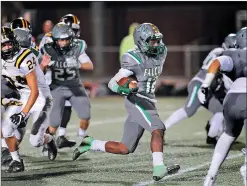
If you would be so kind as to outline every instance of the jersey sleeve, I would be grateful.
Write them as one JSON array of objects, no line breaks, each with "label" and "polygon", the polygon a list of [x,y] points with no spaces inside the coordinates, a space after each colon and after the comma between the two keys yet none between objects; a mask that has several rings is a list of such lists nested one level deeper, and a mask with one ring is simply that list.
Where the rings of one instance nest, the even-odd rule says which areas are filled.
[{"label": "jersey sleeve", "polygon": [[32,52],[31,50],[27,49],[25,49],[18,57],[16,61],[15,65],[19,70],[20,68],[21,73],[25,75],[29,74],[31,72],[35,69],[36,65],[38,62],[38,61],[36,57]]},{"label": "jersey sleeve", "polygon": [[85,50],[87,49],[87,45],[85,41],[84,40],[80,40],[79,42],[80,48],[79,55],[78,59],[81,64],[90,62],[91,63],[92,63],[91,59],[89,57],[86,53]]},{"label": "jersey sleeve", "polygon": [[126,69],[133,72],[134,74],[136,70],[139,69],[139,66],[142,62],[141,58],[135,53],[132,51],[130,52],[126,52],[128,53],[123,54],[121,64],[121,68]]}]

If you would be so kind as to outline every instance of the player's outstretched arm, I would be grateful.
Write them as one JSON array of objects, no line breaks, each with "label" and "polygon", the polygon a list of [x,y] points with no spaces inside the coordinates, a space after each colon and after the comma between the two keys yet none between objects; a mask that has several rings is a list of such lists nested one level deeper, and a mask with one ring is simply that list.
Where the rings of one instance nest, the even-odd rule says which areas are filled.
[{"label": "player's outstretched arm", "polygon": [[28,100],[25,106],[22,111],[26,116],[27,114],[30,110],[34,104],[37,99],[39,94],[38,87],[37,78],[35,70],[32,71],[28,74],[26,76],[27,84],[29,87],[31,91],[30,95],[29,96]]},{"label": "player's outstretched arm", "polygon": [[94,66],[92,62],[83,62],[85,63],[81,63],[81,69],[84,70],[93,70],[94,68]]}]

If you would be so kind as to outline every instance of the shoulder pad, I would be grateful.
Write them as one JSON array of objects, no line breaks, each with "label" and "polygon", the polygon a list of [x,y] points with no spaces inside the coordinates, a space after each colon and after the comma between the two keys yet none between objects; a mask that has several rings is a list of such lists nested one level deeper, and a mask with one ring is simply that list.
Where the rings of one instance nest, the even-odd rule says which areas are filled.
[{"label": "shoulder pad", "polygon": [[129,51],[125,53],[124,54],[122,58],[122,61],[130,61],[134,62],[133,61],[138,64],[139,64],[143,63],[139,53],[137,50],[133,50]]}]

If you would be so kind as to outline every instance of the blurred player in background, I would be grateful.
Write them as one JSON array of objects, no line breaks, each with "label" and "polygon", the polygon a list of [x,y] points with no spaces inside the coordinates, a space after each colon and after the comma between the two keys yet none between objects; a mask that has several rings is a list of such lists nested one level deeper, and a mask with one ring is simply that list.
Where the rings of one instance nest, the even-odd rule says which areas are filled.
[{"label": "blurred player in background", "polygon": [[[163,36],[155,25],[148,23],[143,23],[135,29],[134,36],[135,45],[139,48],[128,52],[123,55],[121,64],[121,68],[117,74],[111,79],[108,85],[111,90],[121,95],[125,95],[125,106],[128,113],[128,117],[124,125],[124,130],[123,137],[121,142],[96,140],[92,137],[87,136],[82,141],[79,147],[75,149],[73,156],[73,160],[75,160],[82,154],[90,150],[92,150],[125,155],[134,152],[142,135],[145,130],[149,131],[152,135],[150,144],[153,158],[153,179],[157,181],[169,174],[175,173],[180,169],[180,165],[165,166],[163,159],[163,142],[165,127],[163,123],[160,119],[155,104],[157,101],[155,98],[155,85],[158,78],[162,72],[167,53],[167,50],[162,40]],[[125,77],[129,77],[130,76],[134,76],[138,82],[138,88],[130,88],[127,86],[119,86],[118,81]]]},{"label": "blurred player in background", "polygon": [[226,89],[231,85],[231,81],[229,81],[229,78],[225,77],[224,82],[221,82],[223,86],[222,88],[215,78],[214,89],[219,86],[218,90],[213,93],[215,94],[210,96],[205,104],[201,104],[197,96],[197,93],[202,83],[205,78],[208,68],[215,58],[222,55],[223,51],[230,48],[234,48],[236,44],[236,34],[229,34],[225,39],[221,47],[216,48],[211,51],[205,59],[201,68],[198,73],[194,76],[187,86],[188,94],[187,101],[185,105],[170,115],[164,122],[166,129],[168,129],[179,122],[185,119],[194,115],[197,111],[200,106],[204,106],[208,110],[214,114],[210,121],[206,126],[207,134],[207,138],[206,143],[211,144],[216,144],[216,137],[219,137],[222,133],[224,128],[223,121],[223,110],[222,101],[220,101],[224,99]]},{"label": "blurred player in background", "polygon": [[83,138],[86,134],[86,131],[89,125],[89,121],[91,116],[90,109],[90,102],[80,78],[79,70],[93,70],[93,64],[90,59],[87,55],[85,51],[87,47],[86,42],[82,40],[76,38],[73,30],[65,22],[60,22],[53,27],[52,34],[52,38],[53,42],[45,44],[41,49],[41,53],[43,54],[43,59],[41,65],[42,69],[46,72],[47,66],[51,71],[52,77],[50,87],[54,102],[53,108],[51,112],[49,132],[54,135],[57,129],[61,124],[63,118],[65,103],[67,99],[75,110],[77,114],[80,119],[79,136]]},{"label": "blurred player in background", "polygon": [[[228,153],[233,142],[237,139],[241,132],[244,124],[247,120],[247,106],[246,104],[247,100],[246,93],[247,85],[246,81],[247,73],[247,27],[240,30],[236,35],[236,41],[237,49],[227,50],[223,52],[223,55],[213,60],[208,69],[205,79],[202,84],[200,88],[198,93],[198,97],[201,103],[204,104],[210,92],[210,86],[217,72],[221,71],[234,81],[224,100],[223,109],[224,107],[224,118],[226,129],[220,137],[216,145],[213,156],[210,168],[206,177],[204,184],[204,186],[213,186],[215,182],[218,171],[221,165],[224,161]],[[246,166],[245,169],[245,175],[244,179],[246,180]]]},{"label": "blurred player in background", "polygon": [[[73,147],[76,143],[73,141],[68,140],[65,136],[66,134],[66,130],[68,123],[70,120],[72,111],[72,107],[69,101],[67,100],[66,100],[64,109],[62,117],[61,125],[59,126],[58,131],[57,144],[58,148],[71,147]],[[76,39],[79,39],[80,35],[80,22],[77,16],[76,16],[72,14],[67,14],[60,19],[60,22],[62,22],[66,24],[71,27],[74,33]],[[45,35],[42,39],[39,46],[40,50],[46,43],[52,43],[53,41],[52,36],[52,32],[50,32],[46,34]],[[46,68],[46,72],[45,73],[47,84],[50,85],[52,80],[51,79],[51,70],[48,68]],[[43,152],[47,150],[43,149]]]}]

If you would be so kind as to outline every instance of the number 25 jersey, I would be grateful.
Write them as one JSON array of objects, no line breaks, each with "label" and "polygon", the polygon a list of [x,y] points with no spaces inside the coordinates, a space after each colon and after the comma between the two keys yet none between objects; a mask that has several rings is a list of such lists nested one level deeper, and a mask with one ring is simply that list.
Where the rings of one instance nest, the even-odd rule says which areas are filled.
[{"label": "number 25 jersey", "polygon": [[38,87],[40,95],[42,95],[45,97],[51,96],[49,87],[46,85],[45,78],[44,74],[40,68],[37,58],[31,50],[26,48],[21,48],[20,50],[12,59],[6,60],[1,59],[2,65],[2,76],[10,83],[15,86],[17,90],[21,92],[25,92],[29,93],[31,91],[30,90],[27,84],[26,75],[27,75],[34,70],[35,70],[37,78]]},{"label": "number 25 jersey", "polygon": [[79,70],[82,62],[88,62],[92,61],[90,60],[85,52],[86,46],[86,44],[84,40],[76,39],[73,40],[73,45],[67,53],[63,54],[56,48],[54,43],[49,43],[45,44],[43,48],[41,49],[41,53],[44,55],[46,52],[50,57],[51,55],[51,61],[49,65],[49,67],[52,73],[52,78],[51,87],[56,86],[75,87],[82,86],[82,84],[80,78]]}]

